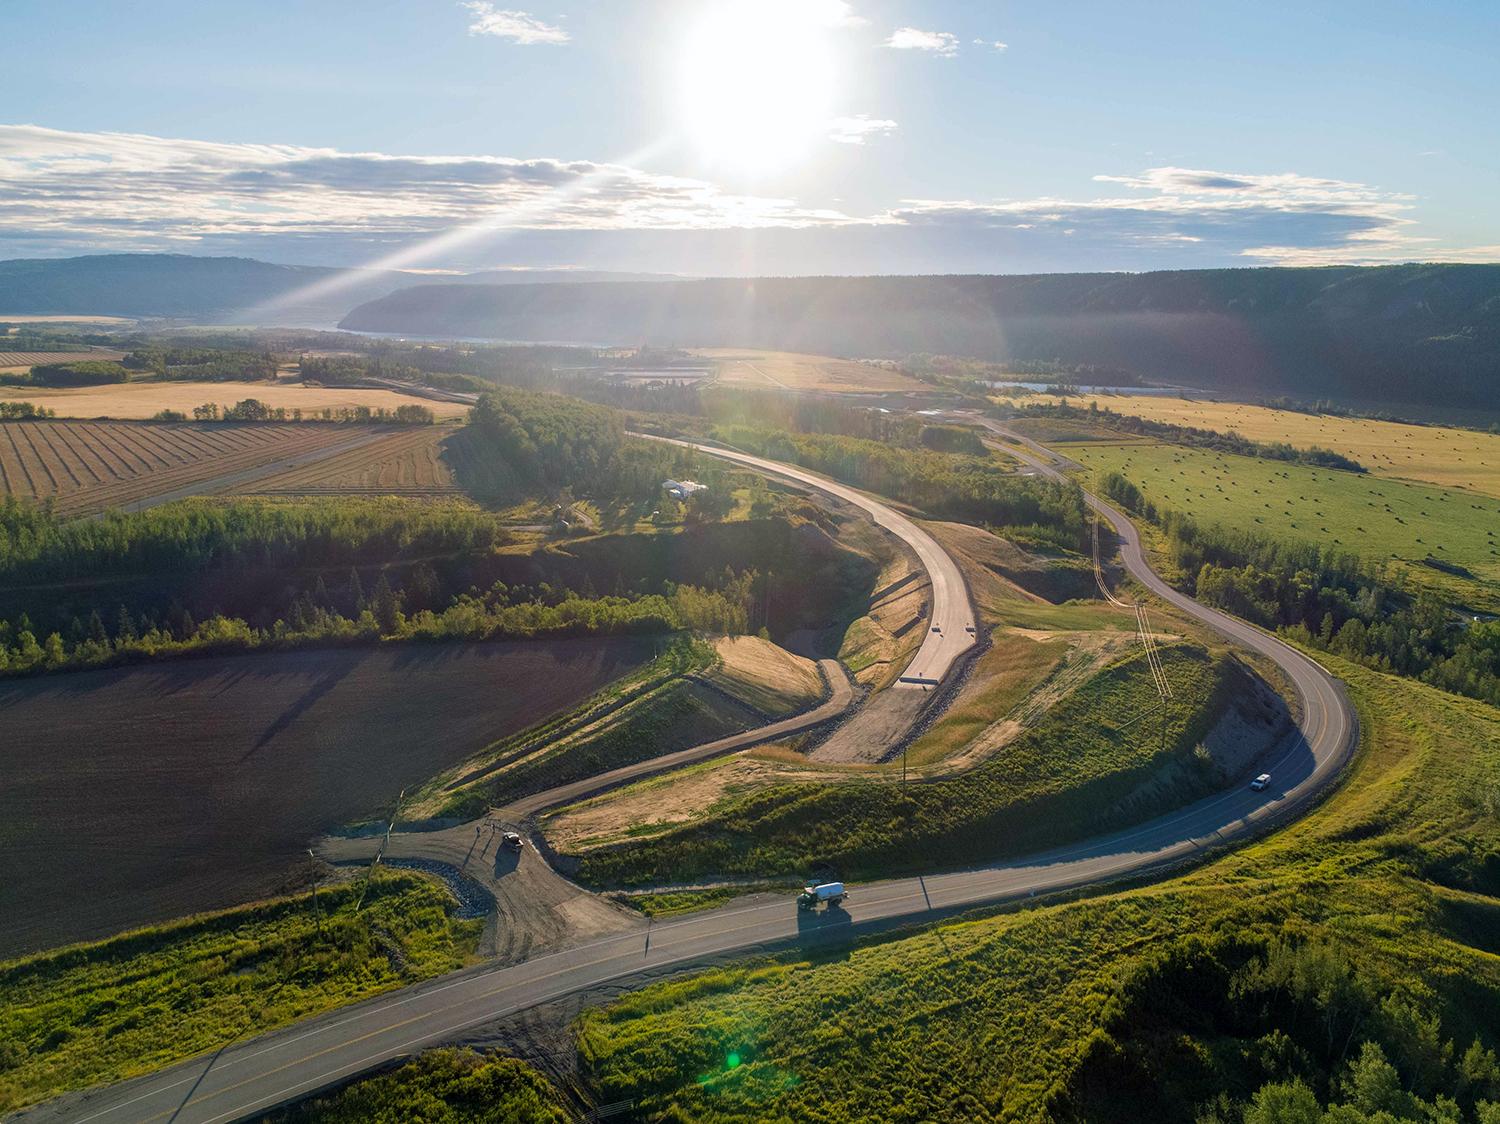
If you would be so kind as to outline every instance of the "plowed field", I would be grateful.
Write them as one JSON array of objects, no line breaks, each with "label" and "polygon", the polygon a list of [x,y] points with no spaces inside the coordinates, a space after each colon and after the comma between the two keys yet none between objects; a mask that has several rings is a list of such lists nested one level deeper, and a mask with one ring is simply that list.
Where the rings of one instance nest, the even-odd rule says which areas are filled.
[{"label": "plowed field", "polygon": [[185,660],[126,669],[47,675],[0,684],[0,958],[255,899],[286,888],[312,837],[349,820],[388,815],[398,793],[466,759],[493,741],[565,709],[653,656],[651,641],[619,638],[505,643],[405,645]]},{"label": "plowed field", "polygon": [[389,437],[315,463],[261,478],[233,490],[248,494],[307,495],[347,494],[385,494],[419,496],[455,494],[459,491],[448,463],[444,460],[444,444],[454,435],[451,427],[428,426],[394,432]]},{"label": "plowed field", "polygon": [[303,424],[151,423],[52,420],[0,422],[0,491],[34,499],[52,498],[61,515],[82,515],[122,506],[226,475],[267,466],[372,435],[372,427]]}]

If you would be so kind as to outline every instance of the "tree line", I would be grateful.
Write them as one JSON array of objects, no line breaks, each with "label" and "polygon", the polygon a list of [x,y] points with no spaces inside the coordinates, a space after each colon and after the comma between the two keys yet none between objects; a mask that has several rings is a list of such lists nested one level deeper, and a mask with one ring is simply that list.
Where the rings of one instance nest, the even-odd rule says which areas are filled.
[{"label": "tree line", "polygon": [[[493,582],[481,590],[465,583],[469,567],[434,568],[433,561],[483,559],[509,540],[497,517],[464,504],[374,500],[185,502],[128,514],[115,511],[96,521],[62,521],[43,506],[9,496],[0,502],[0,588],[67,583],[67,590],[41,592],[31,609],[50,623],[39,625],[25,609],[0,622],[0,671],[15,673],[98,666],[164,656],[402,640],[525,638],[696,631],[726,634],[750,632],[759,574],[752,569],[705,575],[700,584],[665,582],[607,596],[550,582]],[[142,581],[150,584],[136,610],[103,600],[106,590],[136,590]],[[224,590],[236,590],[243,607],[222,612]],[[216,606],[198,619],[183,601]]]},{"label": "tree line", "polygon": [[[435,424],[436,416],[430,408],[416,403],[404,404],[393,409],[360,405],[349,407],[325,407],[319,410],[304,410],[299,407],[274,407],[250,397],[228,406],[210,402],[191,408],[191,420],[203,422],[248,422],[428,425]],[[189,412],[168,408],[156,412],[150,420],[162,422],[179,422],[189,420]]]},{"label": "tree line", "polygon": [[989,525],[1013,537],[1048,543],[1070,551],[1087,549],[1088,527],[1081,491],[1075,486],[1012,474],[991,458],[895,446],[867,439],[824,434],[799,434],[731,426],[715,428],[715,435],[728,444],[774,459],[797,464],[921,509],[934,517]]}]

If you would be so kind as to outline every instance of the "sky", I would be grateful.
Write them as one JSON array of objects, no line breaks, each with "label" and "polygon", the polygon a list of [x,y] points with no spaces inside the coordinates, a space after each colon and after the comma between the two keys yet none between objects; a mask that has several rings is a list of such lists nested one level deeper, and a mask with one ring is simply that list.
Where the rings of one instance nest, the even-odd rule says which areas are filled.
[{"label": "sky", "polygon": [[1500,3],[1484,0],[1271,2],[917,0],[260,0],[255,5],[176,0],[4,0],[6,67],[0,69],[0,258],[134,251],[245,255],[275,262],[455,271],[520,268],[632,270],[697,275],[1052,272],[1421,261],[1500,261]]}]

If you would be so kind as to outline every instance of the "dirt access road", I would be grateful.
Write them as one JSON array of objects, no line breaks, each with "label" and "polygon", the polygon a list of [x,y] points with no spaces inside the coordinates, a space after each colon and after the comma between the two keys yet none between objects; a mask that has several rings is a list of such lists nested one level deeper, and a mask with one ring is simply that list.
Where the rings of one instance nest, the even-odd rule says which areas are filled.
[{"label": "dirt access road", "polygon": [[[1149,569],[1133,526],[1113,508],[1090,499],[1122,536],[1124,565],[1139,581],[1231,639],[1263,653],[1281,666],[1301,696],[1301,719],[1271,771],[1274,783],[1262,793],[1240,788],[1213,796],[1133,828],[1020,859],[964,871],[856,885],[845,907],[808,914],[789,900],[724,907],[638,932],[620,934],[506,967],[482,967],[368,1001],[134,1081],[64,1098],[19,1117],[107,1124],[171,1119],[178,1124],[203,1124],[247,1118],[515,1012],[652,970],[681,967],[733,953],[758,954],[771,947],[843,942],[893,924],[931,920],[960,909],[1161,871],[1291,819],[1309,809],[1338,777],[1358,743],[1357,719],[1337,679],[1278,639],[1171,590]],[[1038,457],[1036,469],[1055,472]]]}]

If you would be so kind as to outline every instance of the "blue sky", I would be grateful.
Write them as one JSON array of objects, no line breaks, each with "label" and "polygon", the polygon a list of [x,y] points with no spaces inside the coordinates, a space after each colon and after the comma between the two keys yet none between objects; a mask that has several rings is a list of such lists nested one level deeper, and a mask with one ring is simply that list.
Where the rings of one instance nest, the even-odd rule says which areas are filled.
[{"label": "blue sky", "polygon": [[1488,2],[1096,3],[1041,4],[899,0],[365,0],[264,0],[254,5],[157,0],[7,0],[0,95],[0,256],[41,256],[117,250],[241,253],[278,261],[445,269],[577,267],[698,273],[1014,272],[1417,260],[1500,260],[1500,66],[1500,5]]}]

